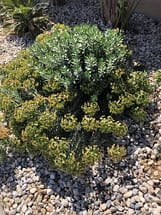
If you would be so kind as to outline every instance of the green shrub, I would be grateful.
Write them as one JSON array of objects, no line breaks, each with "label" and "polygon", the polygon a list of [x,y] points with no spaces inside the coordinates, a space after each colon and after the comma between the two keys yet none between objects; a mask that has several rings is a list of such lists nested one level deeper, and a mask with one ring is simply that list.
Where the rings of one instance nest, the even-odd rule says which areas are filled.
[{"label": "green shrub", "polygon": [[19,141],[14,147],[23,148],[34,154],[43,154],[53,166],[58,168],[63,171],[69,172],[73,174],[80,174],[90,165],[100,158],[102,149],[109,146],[112,135],[122,138],[127,132],[128,128],[125,119],[131,117],[134,109],[141,111],[147,106],[150,86],[145,72],[132,71],[131,57],[131,53],[123,42],[123,35],[117,30],[108,30],[104,32],[99,31],[96,26],[89,26],[85,25],[77,26],[72,29],[63,25],[57,25],[50,34],[39,35],[33,46],[29,49],[22,52],[16,60],[3,67],[0,71],[2,76],[2,85],[0,88],[0,107],[6,114],[6,119],[11,130]]},{"label": "green shrub", "polygon": [[130,17],[135,10],[137,6],[140,1],[141,0],[100,0],[101,12],[103,18],[106,23],[107,23],[113,28],[119,27],[120,28],[125,29],[129,20]]},{"label": "green shrub", "polygon": [[0,0],[0,16],[4,21],[4,22],[3,26],[6,27],[13,26],[13,32],[21,36],[25,34],[25,33],[29,33],[33,36],[35,36],[47,29],[49,23],[49,19],[46,13],[48,5],[49,4],[45,3],[39,1],[39,3],[34,3],[34,1],[29,0],[23,1],[25,0]]}]

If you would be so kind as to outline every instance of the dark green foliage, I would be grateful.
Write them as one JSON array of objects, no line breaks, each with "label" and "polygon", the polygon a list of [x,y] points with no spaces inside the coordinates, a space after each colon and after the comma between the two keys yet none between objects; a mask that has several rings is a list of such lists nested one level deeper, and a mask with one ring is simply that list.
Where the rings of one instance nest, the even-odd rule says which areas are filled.
[{"label": "dark green foliage", "polygon": [[[120,138],[126,134],[128,129],[125,121],[126,117],[136,116],[136,110],[143,112],[148,103],[148,98],[150,90],[150,86],[144,72],[137,72],[132,70],[132,65],[130,59],[131,54],[123,42],[122,34],[117,30],[108,30],[104,32],[99,31],[96,26],[88,26],[84,25],[75,27],[72,29],[63,25],[56,25],[52,32],[40,35],[38,37],[35,44],[29,49],[21,53],[17,59],[1,69],[2,81],[2,85],[0,89],[0,106],[2,110],[6,112],[6,119],[11,130],[19,140],[17,147],[26,149],[28,151],[36,154],[41,153],[49,160],[51,164],[61,170],[75,174],[80,174],[85,170],[86,166],[91,165],[100,157],[102,149],[107,148],[111,142],[110,139],[112,135],[120,137]],[[140,118],[137,114],[137,119]]]},{"label": "dark green foliage", "polygon": [[49,22],[48,16],[46,14],[48,4],[39,1],[39,3],[34,3],[34,1],[28,0],[0,0],[0,15],[4,21],[4,27],[9,27],[7,26],[13,25],[14,32],[19,35],[21,36],[25,34],[26,33],[31,33],[32,36],[35,36],[47,29]]}]

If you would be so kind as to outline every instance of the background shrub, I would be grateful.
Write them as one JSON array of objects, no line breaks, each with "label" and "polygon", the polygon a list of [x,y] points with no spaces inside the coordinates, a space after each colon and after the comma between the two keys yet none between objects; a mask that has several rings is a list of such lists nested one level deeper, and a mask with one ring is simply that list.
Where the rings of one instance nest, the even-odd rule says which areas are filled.
[{"label": "background shrub", "polygon": [[2,81],[2,85],[0,88],[0,107],[6,114],[6,118],[9,128],[15,135],[18,140],[15,143],[14,147],[22,148],[34,154],[43,154],[53,166],[70,173],[77,174],[84,172],[87,166],[92,164],[99,159],[103,150],[107,152],[107,148],[111,143],[111,137],[116,136],[120,138],[126,134],[128,129],[125,119],[131,117],[136,109],[145,115],[144,109],[148,103],[148,97],[150,90],[150,86],[145,73],[132,70],[131,57],[131,53],[123,42],[123,35],[117,30],[108,30],[104,32],[99,31],[96,26],[81,25],[72,29],[63,25],[57,25],[50,34],[39,35],[34,45],[28,50],[21,52],[18,58],[1,69]]},{"label": "background shrub", "polygon": [[140,0],[100,0],[101,12],[103,18],[106,24],[113,28],[119,27],[120,28],[125,29],[130,18],[132,14],[135,10]]}]

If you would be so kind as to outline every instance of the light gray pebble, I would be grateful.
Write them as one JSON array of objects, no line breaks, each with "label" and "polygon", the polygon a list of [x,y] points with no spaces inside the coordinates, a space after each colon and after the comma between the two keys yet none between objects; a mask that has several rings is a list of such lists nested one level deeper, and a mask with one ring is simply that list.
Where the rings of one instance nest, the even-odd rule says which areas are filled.
[{"label": "light gray pebble", "polygon": [[36,202],[41,202],[43,198],[42,195],[39,194],[36,199]]},{"label": "light gray pebble", "polygon": [[113,183],[117,184],[118,182],[118,172],[116,171],[114,171],[114,177],[112,179]]},{"label": "light gray pebble", "polygon": [[18,196],[18,192],[16,191],[14,191],[12,192],[13,198],[16,198]]},{"label": "light gray pebble", "polygon": [[134,188],[132,191],[133,194],[131,195],[135,195],[134,196],[138,194],[138,189]]},{"label": "light gray pebble", "polygon": [[150,209],[151,215],[160,215],[161,213],[161,207],[157,207],[159,208],[152,208]]},{"label": "light gray pebble", "polygon": [[124,194],[128,192],[128,189],[124,187],[120,187],[119,192],[123,194]]},{"label": "light gray pebble", "polygon": [[146,202],[150,202],[151,201],[148,193],[144,195],[144,198]]},{"label": "light gray pebble", "polygon": [[18,204],[16,210],[17,208],[17,212],[20,212],[22,207],[24,203],[25,202],[20,202],[22,203]]},{"label": "light gray pebble", "polygon": [[30,207],[33,205],[33,201],[30,201],[30,203],[29,201],[27,205]]},{"label": "light gray pebble", "polygon": [[105,198],[106,201],[111,199],[111,196],[107,194],[106,193]]},{"label": "light gray pebble", "polygon": [[[47,203],[45,202],[37,202],[37,204],[40,208],[44,208],[45,204]],[[33,206],[33,201],[32,204]]]},{"label": "light gray pebble", "polygon": [[114,193],[115,192],[118,192],[120,187],[118,186],[120,185],[115,185],[113,188]]},{"label": "light gray pebble", "polygon": [[145,202],[144,207],[147,211],[149,209],[149,205],[150,204],[146,203]]},{"label": "light gray pebble", "polygon": [[32,209],[28,209],[25,214],[26,215],[32,215],[33,213],[32,214]]},{"label": "light gray pebble", "polygon": [[56,210],[55,212],[53,212],[49,215],[57,215],[57,214]]},{"label": "light gray pebble", "polygon": [[107,179],[106,177],[106,180],[104,182],[105,185],[107,185],[111,183],[112,181],[112,179],[108,177]]},{"label": "light gray pebble", "polygon": [[108,204],[104,203],[100,205],[100,211],[105,211],[107,209],[107,205]]},{"label": "light gray pebble", "polygon": [[125,187],[129,190],[133,189],[133,185],[128,185]]},{"label": "light gray pebble", "polygon": [[59,199],[57,199],[52,203],[57,206],[61,206],[61,203]]},{"label": "light gray pebble", "polygon": [[110,208],[112,203],[112,202],[113,201],[109,200],[106,202],[107,208]]},{"label": "light gray pebble", "polygon": [[119,212],[123,212],[124,208],[125,207],[120,206],[116,206],[116,207]]},{"label": "light gray pebble", "polygon": [[46,190],[47,195],[52,195],[54,193],[52,189],[49,188],[47,189]]},{"label": "light gray pebble", "polygon": [[16,215],[17,210],[15,208],[14,210],[10,210],[9,215]]},{"label": "light gray pebble", "polygon": [[33,180],[34,182],[38,182],[39,180],[39,176],[33,176]]},{"label": "light gray pebble", "polygon": [[140,201],[139,203],[136,203],[135,206],[135,210],[137,210],[143,207],[143,205]]},{"label": "light gray pebble", "polygon": [[69,203],[67,199],[63,199],[61,203],[62,203],[63,207],[68,207],[69,205]]},{"label": "light gray pebble", "polygon": [[127,208],[128,206],[129,208],[132,203],[133,205],[133,203],[129,197],[126,201]]},{"label": "light gray pebble", "polygon": [[23,205],[21,211],[22,209],[22,211],[24,214],[27,210],[27,206],[25,205]]},{"label": "light gray pebble", "polygon": [[154,186],[154,181],[152,180],[148,180],[147,183],[148,185],[153,186]]},{"label": "light gray pebble", "polygon": [[34,181],[30,178],[27,178],[26,181],[27,184],[32,184],[33,182]]},{"label": "light gray pebble", "polygon": [[12,206],[13,209],[16,209],[18,206],[17,202],[16,204],[15,202]]},{"label": "light gray pebble", "polygon": [[156,196],[150,195],[151,200],[152,202],[156,202],[157,204],[161,205],[161,199]]},{"label": "light gray pebble", "polygon": [[140,202],[145,203],[145,198],[143,196],[139,196]]},{"label": "light gray pebble", "polygon": [[125,193],[124,193],[123,197],[126,199],[131,197],[133,194],[132,190],[129,191]]},{"label": "light gray pebble", "polygon": [[151,204],[153,208],[158,208],[158,204],[156,202],[152,202]]},{"label": "light gray pebble", "polygon": [[136,178],[134,178],[133,181],[136,185],[138,181],[138,179]]},{"label": "light gray pebble", "polygon": [[116,196],[114,195],[113,196],[112,194],[111,199],[113,202],[116,198]]},{"label": "light gray pebble", "polygon": [[153,179],[154,184],[159,184],[160,183],[159,179]]},{"label": "light gray pebble", "polygon": [[23,189],[21,190],[26,190],[27,186],[27,184],[23,184],[21,188]]},{"label": "light gray pebble", "polygon": [[53,208],[54,209],[52,205],[47,205],[46,208],[47,212],[51,212],[49,213],[53,212]]},{"label": "light gray pebble", "polygon": [[100,214],[99,210],[95,210],[97,211],[94,211],[93,215],[100,215]]},{"label": "light gray pebble", "polygon": [[123,201],[122,200],[123,195],[119,193],[116,195],[116,199],[119,201]]},{"label": "light gray pebble", "polygon": [[95,206],[99,207],[100,205],[100,201],[98,200],[96,201],[95,201],[94,205],[95,203]]},{"label": "light gray pebble", "polygon": [[140,185],[139,188],[140,191],[145,194],[145,192],[146,194],[148,190],[147,187],[146,187],[142,185]]},{"label": "light gray pebble", "polygon": [[35,188],[31,188],[30,191],[31,194],[33,194],[38,190]]},{"label": "light gray pebble", "polygon": [[113,206],[110,208],[110,210],[113,214],[114,213],[117,211],[117,208]]},{"label": "light gray pebble", "polygon": [[135,203],[132,202],[129,206],[129,208],[134,209],[135,209]]},{"label": "light gray pebble", "polygon": [[79,214],[80,215],[88,215],[87,211],[85,209],[84,211],[80,211]]}]

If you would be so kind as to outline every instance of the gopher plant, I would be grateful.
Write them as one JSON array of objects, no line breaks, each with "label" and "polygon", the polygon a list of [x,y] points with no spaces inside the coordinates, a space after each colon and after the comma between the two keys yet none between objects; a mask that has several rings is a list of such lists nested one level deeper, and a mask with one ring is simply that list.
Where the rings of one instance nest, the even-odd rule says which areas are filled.
[{"label": "gopher plant", "polygon": [[131,57],[131,53],[123,42],[123,35],[117,30],[108,30],[105,32],[100,32],[96,26],[89,26],[85,25],[77,26],[72,29],[63,25],[57,25],[50,34],[39,35],[34,45],[29,49],[21,53],[16,60],[1,68],[2,84],[0,91],[0,107],[6,114],[6,119],[11,132],[19,139],[15,143],[15,147],[23,148],[33,154],[41,154],[45,156],[53,166],[63,171],[75,174],[80,174],[85,171],[86,167],[92,164],[100,158],[102,150],[106,148],[106,153],[110,142],[111,137],[116,136],[121,138],[127,133],[128,129],[125,119],[134,116],[139,119],[146,115],[144,109],[147,105],[150,88],[145,72],[132,71]]}]

